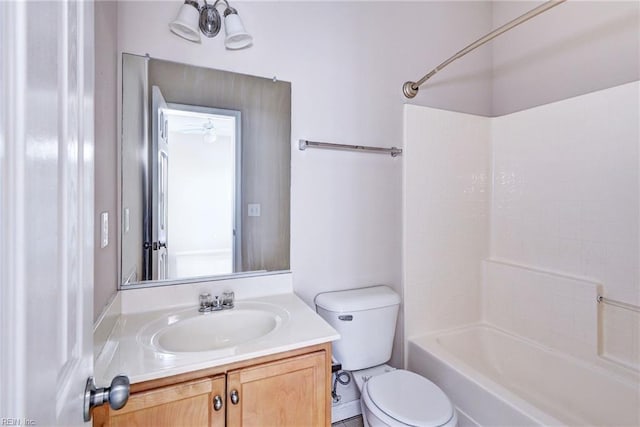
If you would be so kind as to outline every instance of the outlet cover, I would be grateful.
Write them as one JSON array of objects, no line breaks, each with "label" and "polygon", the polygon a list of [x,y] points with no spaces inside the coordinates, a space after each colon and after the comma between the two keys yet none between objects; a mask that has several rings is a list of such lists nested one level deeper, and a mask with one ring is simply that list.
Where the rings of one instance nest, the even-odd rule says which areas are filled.
[{"label": "outlet cover", "polygon": [[261,215],[261,205],[259,204],[248,204],[248,216],[251,217],[260,217]]}]

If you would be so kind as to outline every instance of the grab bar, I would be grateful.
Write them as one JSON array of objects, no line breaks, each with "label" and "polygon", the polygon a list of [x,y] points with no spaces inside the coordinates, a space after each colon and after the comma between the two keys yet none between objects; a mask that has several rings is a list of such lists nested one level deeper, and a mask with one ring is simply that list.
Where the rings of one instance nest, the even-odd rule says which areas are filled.
[{"label": "grab bar", "polygon": [[402,154],[402,149],[395,147],[388,148],[365,146],[330,143],[305,140],[301,139],[299,142],[299,150],[304,150],[307,148],[317,148],[332,149],[352,151],[360,151],[385,154],[389,154],[393,157],[395,157]]},{"label": "grab bar", "polygon": [[610,299],[606,298],[602,295],[598,295],[596,299],[598,303],[602,303],[614,306],[628,310],[638,312],[640,312],[640,307],[636,305],[633,305],[628,303]]}]

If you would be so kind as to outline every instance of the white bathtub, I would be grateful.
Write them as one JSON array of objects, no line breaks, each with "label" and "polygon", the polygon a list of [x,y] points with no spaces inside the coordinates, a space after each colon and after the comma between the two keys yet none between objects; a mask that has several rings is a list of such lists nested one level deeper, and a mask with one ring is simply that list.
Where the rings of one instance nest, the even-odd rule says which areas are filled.
[{"label": "white bathtub", "polygon": [[484,324],[479,324],[408,340],[408,369],[429,378],[446,392],[468,423],[485,426],[566,425],[575,426],[593,425],[602,426],[640,426],[640,382],[637,373],[606,363],[590,364]]}]

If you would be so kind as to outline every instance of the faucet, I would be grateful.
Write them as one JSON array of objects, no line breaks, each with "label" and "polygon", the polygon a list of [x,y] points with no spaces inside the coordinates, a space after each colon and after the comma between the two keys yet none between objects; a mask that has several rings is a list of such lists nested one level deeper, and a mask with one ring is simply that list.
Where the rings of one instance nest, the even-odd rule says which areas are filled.
[{"label": "faucet", "polygon": [[234,292],[229,291],[225,291],[223,293],[223,297],[221,300],[218,295],[213,297],[208,293],[201,293],[199,296],[199,307],[198,311],[201,313],[206,313],[214,311],[219,311],[227,309],[232,309],[234,306]]}]

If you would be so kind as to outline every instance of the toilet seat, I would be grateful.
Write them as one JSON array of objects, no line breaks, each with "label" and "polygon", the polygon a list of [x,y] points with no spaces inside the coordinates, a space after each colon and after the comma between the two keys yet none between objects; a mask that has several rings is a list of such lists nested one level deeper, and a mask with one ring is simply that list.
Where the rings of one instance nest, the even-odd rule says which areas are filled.
[{"label": "toilet seat", "polygon": [[400,424],[412,426],[437,427],[456,424],[454,409],[449,399],[437,386],[427,379],[410,371],[402,370],[395,370],[371,378],[364,385],[362,397],[368,409],[375,413],[378,418],[387,419],[394,424]]}]

